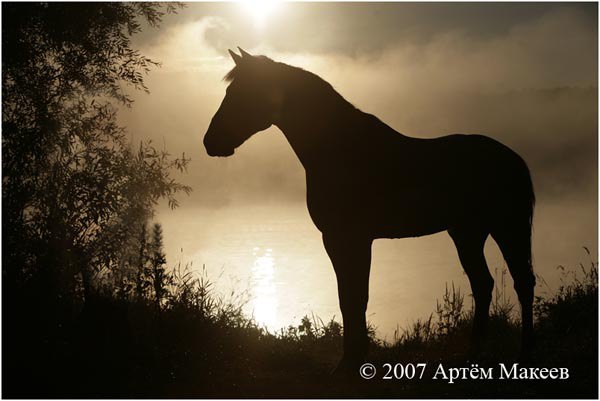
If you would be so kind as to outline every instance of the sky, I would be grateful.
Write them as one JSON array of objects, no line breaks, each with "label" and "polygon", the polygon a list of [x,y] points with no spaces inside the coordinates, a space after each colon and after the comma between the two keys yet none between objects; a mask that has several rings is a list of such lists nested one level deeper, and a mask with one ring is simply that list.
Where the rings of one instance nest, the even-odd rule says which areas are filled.
[{"label": "sky", "polygon": [[[418,137],[433,137],[454,133],[480,133],[494,137],[520,153],[530,166],[538,200],[534,225],[535,269],[544,279],[537,293],[554,291],[560,283],[558,265],[574,266],[588,261],[582,247],[590,247],[597,261],[597,78],[598,64],[597,4],[584,3],[282,3],[263,13],[259,3],[250,7],[239,3],[192,3],[174,16],[166,16],[160,29],[147,29],[133,40],[136,47],[163,65],[146,76],[150,94],[134,93],[135,105],[119,114],[133,141],[149,138],[175,155],[184,153],[193,160],[186,175],[176,177],[195,189],[191,196],[181,196],[179,209],[172,211],[162,204],[156,217],[164,226],[168,263],[192,263],[197,270],[204,266],[223,294],[242,293],[248,298],[248,312],[272,329],[294,322],[303,314],[313,312],[325,319],[338,314],[333,272],[305,206],[304,171],[281,133],[273,127],[252,137],[230,158],[208,158],[201,140],[224,95],[227,84],[221,79],[234,65],[226,51],[240,46],[253,54],[260,54],[317,73],[358,108],[373,114],[403,134]],[[432,312],[447,283],[455,282],[469,295],[469,286],[446,233],[417,239],[375,241],[369,316],[384,335]],[[485,248],[491,270],[501,269],[504,263],[491,239]]]}]

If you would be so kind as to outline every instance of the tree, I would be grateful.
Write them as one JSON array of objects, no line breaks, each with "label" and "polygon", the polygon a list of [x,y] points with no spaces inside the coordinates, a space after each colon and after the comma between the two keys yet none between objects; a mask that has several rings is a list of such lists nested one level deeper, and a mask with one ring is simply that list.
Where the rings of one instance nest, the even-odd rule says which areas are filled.
[{"label": "tree", "polygon": [[152,239],[150,246],[150,259],[152,283],[154,292],[154,297],[157,308],[160,309],[161,303],[165,297],[167,292],[166,287],[170,276],[165,273],[166,257],[163,247],[163,237],[162,226],[158,223],[153,224]]},{"label": "tree", "polygon": [[139,235],[139,250],[135,273],[135,281],[136,285],[135,290],[135,294],[138,299],[144,298],[146,292],[148,271],[147,263],[149,259],[148,255],[147,232],[147,225],[145,221],[141,224],[141,229]]},{"label": "tree", "polygon": [[128,142],[124,129],[116,123],[117,105],[131,107],[132,100],[127,91],[132,89],[147,91],[143,75],[159,64],[132,48],[131,36],[141,31],[142,23],[158,28],[163,15],[175,12],[180,4],[132,3],[3,3],[2,145],[3,159],[3,272],[5,288],[17,292],[21,287],[37,283],[37,293],[44,299],[72,299],[78,295],[81,281],[86,299],[92,296],[94,278],[101,270],[117,267],[123,244],[136,235],[139,224],[149,218],[160,199],[167,198],[171,207],[177,206],[176,194],[192,190],[170,177],[173,169],[184,171],[189,160],[184,157],[174,159],[165,151],[159,151],[149,142],[142,142],[135,148]]}]

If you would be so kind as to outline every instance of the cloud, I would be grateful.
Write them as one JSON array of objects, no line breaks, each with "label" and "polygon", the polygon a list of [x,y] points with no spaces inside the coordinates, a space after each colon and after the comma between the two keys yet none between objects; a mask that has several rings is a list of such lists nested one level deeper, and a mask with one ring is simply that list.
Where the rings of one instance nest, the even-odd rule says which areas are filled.
[{"label": "cloud", "polygon": [[[430,137],[459,132],[488,134],[514,148],[528,160],[542,198],[594,193],[596,186],[597,103],[596,92],[597,82],[597,40],[594,27],[580,11],[566,8],[542,13],[535,18],[515,23],[496,33],[478,36],[456,26],[410,41],[406,38],[377,52],[328,52],[295,51],[294,43],[304,39],[290,40],[289,49],[282,49],[275,38],[267,38],[260,44],[248,50],[313,71],[334,85],[339,92],[361,109],[376,115],[396,129],[408,135]],[[168,26],[156,37],[143,43],[142,51],[164,65],[148,77],[151,96],[137,94],[134,109],[123,112],[123,120],[134,135],[151,137],[175,153],[186,152],[193,160],[189,175],[183,179],[196,189],[186,204],[217,207],[234,202],[263,202],[267,200],[290,202],[304,202],[304,172],[282,136],[274,127],[252,138],[229,159],[213,159],[206,156],[201,142],[205,129],[224,95],[225,84],[220,80],[233,65],[226,53],[226,42],[241,28],[223,15],[205,17]]]}]

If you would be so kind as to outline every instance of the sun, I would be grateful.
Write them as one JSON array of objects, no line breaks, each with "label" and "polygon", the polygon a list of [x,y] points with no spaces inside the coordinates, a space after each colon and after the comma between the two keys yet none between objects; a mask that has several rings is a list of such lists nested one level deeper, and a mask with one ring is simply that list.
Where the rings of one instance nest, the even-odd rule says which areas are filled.
[{"label": "sun", "polygon": [[252,18],[255,27],[260,28],[264,27],[268,17],[274,14],[279,8],[281,4],[282,0],[243,0],[239,2],[245,10],[249,13]]}]

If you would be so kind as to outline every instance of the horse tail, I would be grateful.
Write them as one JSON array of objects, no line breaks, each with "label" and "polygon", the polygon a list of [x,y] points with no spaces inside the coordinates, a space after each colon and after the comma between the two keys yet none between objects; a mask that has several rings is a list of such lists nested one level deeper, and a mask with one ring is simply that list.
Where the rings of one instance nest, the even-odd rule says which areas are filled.
[{"label": "horse tail", "polygon": [[525,161],[512,150],[509,160],[510,167],[507,171],[504,189],[506,191],[502,199],[506,204],[500,218],[491,232],[492,235],[500,247],[505,259],[509,265],[519,265],[518,269],[524,274],[531,275],[533,270],[532,240],[534,212],[536,200],[533,182],[530,171]]}]

